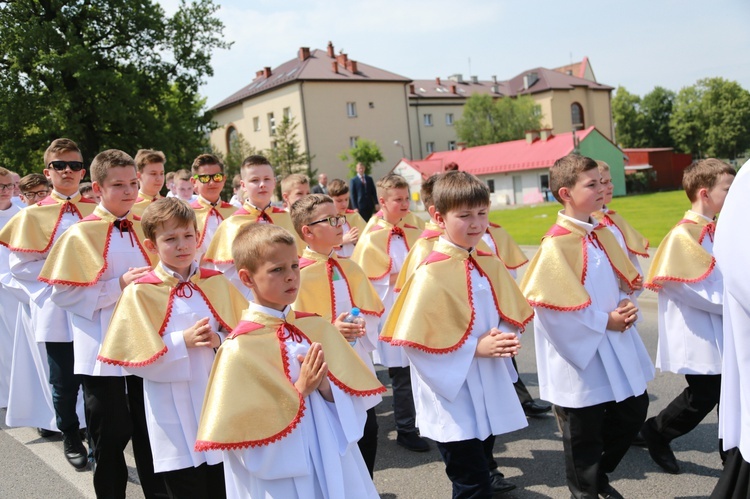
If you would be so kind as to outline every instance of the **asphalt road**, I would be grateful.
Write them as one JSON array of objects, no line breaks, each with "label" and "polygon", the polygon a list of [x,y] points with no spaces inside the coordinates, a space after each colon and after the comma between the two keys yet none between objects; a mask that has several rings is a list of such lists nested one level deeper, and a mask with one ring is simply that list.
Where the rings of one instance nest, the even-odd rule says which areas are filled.
[{"label": "asphalt road", "polygon": [[[716,413],[712,413],[692,432],[671,443],[682,470],[681,475],[668,475],[653,463],[645,449],[632,447],[610,479],[613,485],[627,498],[692,498],[707,497],[715,485],[721,471],[718,447]],[[40,439],[33,428],[8,428],[2,424],[0,428],[0,498],[53,498],[58,499],[94,497],[90,472],[76,472],[64,459],[60,439]],[[562,444],[554,417],[546,416],[530,420],[527,428],[496,438],[495,455],[505,476],[518,486],[516,490],[498,497],[510,499],[555,498],[569,498],[565,483]],[[382,498],[448,498],[451,488],[435,445],[427,453],[413,453],[396,446],[390,391],[378,407],[380,438],[374,482]],[[648,388],[650,399],[649,416],[654,415],[673,399],[685,386],[684,377],[669,373],[658,373]],[[657,345],[656,304],[653,294],[645,292],[640,301],[642,319],[638,329],[653,359]],[[522,337],[523,348],[517,359],[521,376],[532,394],[538,396],[532,327]],[[127,498],[143,497],[136,478],[132,454],[128,456],[131,475]],[[380,371],[381,380],[389,387],[386,372]],[[0,409],[0,419],[4,421],[5,411]]]}]

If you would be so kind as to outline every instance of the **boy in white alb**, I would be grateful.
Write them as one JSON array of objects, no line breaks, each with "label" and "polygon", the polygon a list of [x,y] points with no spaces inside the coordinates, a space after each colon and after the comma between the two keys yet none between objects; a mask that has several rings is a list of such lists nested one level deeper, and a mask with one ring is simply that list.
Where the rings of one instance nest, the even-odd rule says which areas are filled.
[{"label": "boy in white alb", "polygon": [[571,154],[556,161],[550,171],[550,183],[554,196],[564,207],[553,226],[545,236],[521,283],[521,289],[535,310],[534,328],[537,363],[541,398],[552,402],[562,429],[568,487],[575,498],[621,497],[610,483],[607,474],[612,472],[625,454],[645,419],[648,406],[647,384],[654,376],[653,365],[636,329],[637,309],[629,298],[640,277],[611,232],[591,218],[590,214],[602,206],[604,190],[596,161],[576,154]]},{"label": "boy in white alb", "polygon": [[164,185],[165,179],[165,167],[166,159],[164,155],[161,151],[142,149],[137,152],[134,159],[136,163],[137,175],[139,186],[138,196],[132,210],[134,215],[141,216],[144,210],[153,202],[161,197],[160,192]]},{"label": "boy in white alb", "polygon": [[353,254],[354,248],[359,238],[360,233],[364,230],[366,223],[357,210],[349,209],[350,199],[349,187],[347,183],[340,179],[334,179],[328,185],[328,194],[332,199],[339,215],[345,216],[346,221],[343,227],[342,245],[335,250],[339,257],[348,258]]},{"label": "boy in white alb", "polygon": [[712,254],[716,219],[735,176],[735,169],[718,159],[699,160],[684,170],[683,187],[691,203],[691,208],[660,244],[649,270],[646,286],[658,293],[659,339],[656,366],[662,370],[685,375],[688,386],[657,415],[647,420],[641,431],[653,460],[666,471],[673,474],[679,473],[679,466],[668,443],[694,429],[719,402],[721,378],[723,279],[721,271],[717,268]]},{"label": "boy in white alb", "polygon": [[126,371],[143,378],[146,416],[155,472],[161,474],[171,497],[226,497],[221,453],[217,451],[195,452],[194,447],[203,400],[216,349],[231,330],[235,327],[248,303],[236,289],[217,271],[199,268],[194,259],[197,243],[195,213],[183,202],[172,197],[154,202],[144,212],[142,224],[145,237],[144,245],[149,252],[157,254],[160,260],[153,271],[126,287],[116,306],[98,360],[123,367]]}]

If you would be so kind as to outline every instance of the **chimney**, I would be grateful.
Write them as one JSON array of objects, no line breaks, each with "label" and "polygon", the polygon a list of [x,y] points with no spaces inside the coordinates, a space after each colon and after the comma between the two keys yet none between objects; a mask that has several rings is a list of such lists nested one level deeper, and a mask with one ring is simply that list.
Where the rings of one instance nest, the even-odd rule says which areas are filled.
[{"label": "chimney", "polygon": [[492,93],[499,93],[499,87],[496,83],[492,85],[491,89]]},{"label": "chimney", "polygon": [[436,77],[435,81],[438,86],[441,86],[441,82],[440,77]]},{"label": "chimney", "polygon": [[526,143],[531,144],[535,141],[539,139],[540,133],[538,130],[527,130],[525,133]]},{"label": "chimney", "polygon": [[538,80],[538,73],[534,72],[530,72],[525,75],[523,80],[524,84],[524,90],[527,90],[535,84]]},{"label": "chimney", "polygon": [[258,70],[260,71],[256,71],[256,78],[260,78],[259,77],[263,76],[264,73],[263,70]]},{"label": "chimney", "polygon": [[456,94],[457,94],[457,86],[455,85],[451,85],[451,93]]},{"label": "chimney", "polygon": [[357,63],[356,61],[352,60],[348,60],[347,63],[347,69],[352,73],[356,73],[358,72]]},{"label": "chimney", "polygon": [[492,75],[491,80],[492,78],[493,83],[497,84],[497,77],[496,75]]},{"label": "chimney", "polygon": [[331,41],[329,41],[328,44],[327,49],[327,53],[328,57],[333,58],[335,57],[334,51],[334,47]]},{"label": "chimney", "polygon": [[347,66],[347,61],[348,59],[347,54],[342,54],[337,55],[336,58],[337,62],[342,66],[346,68]]},{"label": "chimney", "polygon": [[458,142],[456,146],[458,151],[463,151],[466,149],[467,143],[465,142]]},{"label": "chimney", "polygon": [[272,74],[271,68],[269,67],[264,67],[263,72],[263,76],[266,78],[270,78],[270,77]]},{"label": "chimney", "polygon": [[478,78],[478,76],[471,76],[471,82],[477,84],[475,83],[479,83]]},{"label": "chimney", "polygon": [[552,130],[551,128],[542,128],[540,131],[540,139],[545,142],[549,140],[549,139],[553,137]]},{"label": "chimney", "polygon": [[335,73],[338,73],[338,64],[335,60],[331,62],[332,71]]},{"label": "chimney", "polygon": [[299,49],[298,56],[300,61],[303,62],[310,57],[310,51],[309,47],[302,47]]},{"label": "chimney", "polygon": [[415,92],[415,86],[414,84],[410,84],[409,87],[409,92],[410,94],[414,94]]}]

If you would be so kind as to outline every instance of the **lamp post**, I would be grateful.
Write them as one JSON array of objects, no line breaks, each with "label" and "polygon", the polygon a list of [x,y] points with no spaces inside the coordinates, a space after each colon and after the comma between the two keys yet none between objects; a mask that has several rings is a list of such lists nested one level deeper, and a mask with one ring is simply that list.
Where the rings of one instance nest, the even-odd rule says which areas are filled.
[{"label": "lamp post", "polygon": [[406,158],[406,156],[404,147],[398,140],[394,140],[394,145],[400,147],[402,151],[402,158]]}]

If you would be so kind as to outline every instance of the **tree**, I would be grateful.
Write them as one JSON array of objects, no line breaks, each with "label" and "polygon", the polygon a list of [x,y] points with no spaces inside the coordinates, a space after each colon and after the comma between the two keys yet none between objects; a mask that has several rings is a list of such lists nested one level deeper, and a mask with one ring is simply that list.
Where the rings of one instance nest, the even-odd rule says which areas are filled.
[{"label": "tree", "polygon": [[670,133],[670,120],[673,108],[673,104],[675,99],[675,93],[662,87],[658,86],[642,98],[640,107],[643,117],[642,125],[643,127],[643,138],[644,142],[641,147],[673,147],[674,143]]},{"label": "tree", "polygon": [[707,148],[706,152],[708,156],[734,159],[750,147],[750,92],[744,89],[736,82],[718,78],[700,79],[696,86],[702,89],[702,99],[700,107],[707,123],[705,133]]},{"label": "tree", "polygon": [[211,154],[223,159],[225,173],[227,177],[227,181],[222,192],[222,198],[229,199],[233,194],[232,183],[235,175],[240,173],[240,167],[244,159],[251,155],[257,154],[256,148],[250,145],[243,135],[239,133],[231,137],[229,144],[229,151],[225,158],[221,152],[212,149]]},{"label": "tree", "polygon": [[356,176],[356,167],[357,163],[362,163],[365,169],[365,174],[370,174],[372,165],[378,162],[384,161],[384,157],[381,150],[375,141],[360,138],[356,140],[355,146],[348,150],[341,153],[338,157],[343,161],[348,162],[350,177]]},{"label": "tree", "polygon": [[208,133],[212,127],[210,116],[203,111],[205,102],[198,93],[199,86],[213,73],[210,63],[212,50],[230,47],[222,38],[223,24],[214,15],[218,7],[210,0],[181,0],[180,7],[172,17],[167,17],[161,7],[152,0],[18,0],[0,2],[0,161],[23,172],[38,171],[44,149],[56,137],[69,137],[78,143],[87,162],[103,149],[120,148],[133,154],[141,147],[157,148],[165,152],[170,165],[189,165],[195,156],[208,148]]},{"label": "tree", "polygon": [[541,125],[541,111],[539,106],[528,96],[513,98],[508,97],[495,100],[489,94],[474,94],[466,101],[461,118],[455,122],[457,137],[471,147],[519,139],[523,137],[526,130],[539,129]]},{"label": "tree", "polygon": [[643,129],[643,116],[641,113],[641,100],[639,96],[630,93],[624,87],[619,86],[612,100],[612,113],[616,129],[615,137],[618,145],[623,148],[638,147],[643,147],[644,142]]},{"label": "tree", "polygon": [[[301,147],[297,137],[296,130],[299,124],[285,116],[277,128],[274,137],[275,145],[265,153],[267,157],[273,166],[278,177],[283,178],[292,173],[302,173],[312,178],[315,174],[310,165],[312,158],[307,152],[301,152]],[[280,198],[280,185],[277,184],[277,194]]]}]

